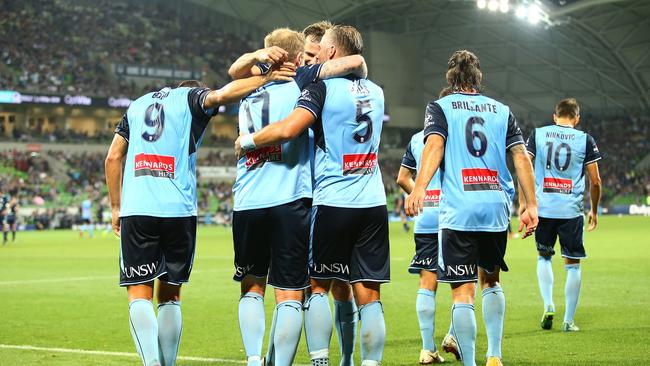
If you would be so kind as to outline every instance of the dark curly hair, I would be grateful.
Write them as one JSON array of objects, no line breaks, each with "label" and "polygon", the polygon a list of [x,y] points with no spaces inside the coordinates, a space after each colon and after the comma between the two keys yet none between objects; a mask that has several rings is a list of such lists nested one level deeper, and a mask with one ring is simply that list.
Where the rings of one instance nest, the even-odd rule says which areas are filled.
[{"label": "dark curly hair", "polygon": [[448,64],[448,70],[446,74],[446,78],[449,85],[454,92],[462,90],[471,90],[480,91],[481,89],[482,73],[480,69],[480,63],[478,57],[470,51],[466,50],[458,50],[453,53],[449,59]]}]

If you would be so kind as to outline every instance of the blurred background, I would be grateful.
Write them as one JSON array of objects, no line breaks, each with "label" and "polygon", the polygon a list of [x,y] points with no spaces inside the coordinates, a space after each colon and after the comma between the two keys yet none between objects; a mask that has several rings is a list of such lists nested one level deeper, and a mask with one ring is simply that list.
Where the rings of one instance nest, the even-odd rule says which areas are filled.
[{"label": "blurred background", "polygon": [[[201,79],[214,89],[228,82],[227,68],[240,54],[261,48],[264,34],[284,25],[299,30],[319,19],[354,25],[362,32],[370,78],[384,88],[387,106],[380,161],[391,210],[398,211],[402,196],[394,182],[402,155],[411,135],[422,129],[424,109],[446,83],[444,79],[448,57],[457,49],[470,49],[480,57],[486,94],[511,106],[526,136],[536,127],[551,123],[554,105],[562,98],[575,97],[581,105],[581,128],[594,136],[605,159],[599,164],[604,186],[603,213],[650,215],[650,1],[642,0],[403,0],[399,1],[359,0],[172,0],[0,0],[0,194],[19,200],[18,221],[20,229],[70,228],[80,223],[80,205],[90,199],[97,222],[110,222],[103,163],[114,129],[132,99],[185,79]],[[212,121],[199,154],[199,214],[203,223],[229,225],[236,163],[232,149],[236,131],[237,105],[229,105]]]}]

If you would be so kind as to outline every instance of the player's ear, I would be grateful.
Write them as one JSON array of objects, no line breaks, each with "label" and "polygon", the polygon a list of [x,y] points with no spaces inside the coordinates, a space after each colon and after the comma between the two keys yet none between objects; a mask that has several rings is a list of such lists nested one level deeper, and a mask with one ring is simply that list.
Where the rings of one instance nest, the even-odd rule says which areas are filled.
[{"label": "player's ear", "polygon": [[553,117],[554,124],[555,123],[557,123],[557,116],[554,112]]},{"label": "player's ear", "polygon": [[303,61],[304,55],[302,51],[300,52],[298,52],[293,62],[294,64],[298,66],[303,65]]},{"label": "player's ear", "polygon": [[580,121],[580,115],[577,115],[575,121],[574,127],[578,125],[579,125]]}]

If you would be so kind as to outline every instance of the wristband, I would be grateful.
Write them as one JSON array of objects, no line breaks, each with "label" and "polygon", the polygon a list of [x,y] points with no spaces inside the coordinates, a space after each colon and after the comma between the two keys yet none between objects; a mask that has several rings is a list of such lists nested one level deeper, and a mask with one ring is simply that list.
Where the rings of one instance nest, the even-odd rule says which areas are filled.
[{"label": "wristband", "polygon": [[253,140],[253,138],[254,134],[249,134],[242,136],[242,137],[240,141],[240,145],[243,150],[248,151],[255,150],[255,144]]}]

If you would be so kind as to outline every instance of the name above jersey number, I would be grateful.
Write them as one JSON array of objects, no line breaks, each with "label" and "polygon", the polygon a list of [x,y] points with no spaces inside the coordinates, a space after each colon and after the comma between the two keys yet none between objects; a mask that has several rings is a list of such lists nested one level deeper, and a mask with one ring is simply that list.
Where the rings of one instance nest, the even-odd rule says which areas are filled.
[{"label": "name above jersey number", "polygon": [[175,167],[175,158],[172,156],[168,156],[142,153],[135,156],[134,173],[135,177],[146,176],[150,176],[158,178],[167,178],[174,179]]},{"label": "name above jersey number", "polygon": [[484,168],[471,168],[469,169],[462,169],[462,179],[464,191],[479,191],[490,190],[501,191],[502,189],[499,182],[498,171]]},{"label": "name above jersey number", "polygon": [[261,167],[267,162],[282,162],[282,145],[276,145],[274,146],[269,146],[257,149],[246,154],[246,161],[245,165],[248,170],[253,170]]},{"label": "name above jersey number", "polygon": [[377,153],[369,153],[365,154],[343,154],[343,175],[362,175],[373,174],[376,168],[377,164]]},{"label": "name above jersey number", "polygon": [[441,190],[437,189],[438,190],[426,190],[425,192],[424,203],[424,207],[439,207],[440,198],[440,194]]},{"label": "name above jersey number", "polygon": [[571,194],[573,186],[573,181],[570,179],[565,179],[545,177],[543,183],[543,192],[548,193]]}]

